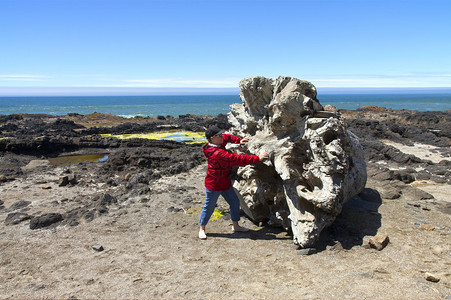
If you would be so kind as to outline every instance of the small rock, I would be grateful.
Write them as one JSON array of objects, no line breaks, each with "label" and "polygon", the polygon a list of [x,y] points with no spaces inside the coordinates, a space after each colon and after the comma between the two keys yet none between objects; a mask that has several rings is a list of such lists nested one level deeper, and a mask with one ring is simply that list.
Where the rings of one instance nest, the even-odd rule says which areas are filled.
[{"label": "small rock", "polygon": [[68,176],[68,180],[71,185],[75,185],[79,182],[77,182],[77,176],[75,174],[71,174],[69,175]]},{"label": "small rock", "polygon": [[70,174],[71,172],[71,170],[70,169],[66,169],[64,170],[63,170],[62,174]]},{"label": "small rock", "polygon": [[431,178],[431,174],[425,171],[421,171],[415,174],[415,178],[417,181],[424,180],[429,180]]},{"label": "small rock", "polygon": [[148,198],[143,198],[139,201],[142,203],[146,203],[150,201],[150,199]]},{"label": "small rock", "polygon": [[425,278],[427,281],[434,282],[439,282],[440,280],[440,279],[437,275],[427,272],[425,274]]},{"label": "small rock", "polygon": [[397,199],[401,196],[401,192],[398,190],[390,186],[386,186],[386,188],[379,190],[381,197],[385,199]]},{"label": "small rock", "polygon": [[59,186],[67,186],[69,183],[69,177],[67,176],[62,176],[59,178],[58,185]]},{"label": "small rock", "polygon": [[323,107],[325,111],[333,112],[337,112],[339,111],[338,108],[332,105],[328,104],[329,105],[326,105]]},{"label": "small rock", "polygon": [[12,213],[8,214],[5,220],[5,225],[16,225],[24,221],[31,219],[31,216],[27,214],[23,213]]},{"label": "small rock", "polygon": [[365,249],[370,249],[371,247],[372,246],[368,243],[366,243],[361,246]]},{"label": "small rock", "polygon": [[124,179],[127,181],[129,181],[130,177],[131,179],[131,175],[132,174],[128,173],[126,175],[125,173]]},{"label": "small rock", "polygon": [[102,245],[95,245],[91,247],[93,248],[92,249],[99,252],[103,251],[104,249]]},{"label": "small rock", "polygon": [[413,206],[419,208],[421,207],[421,205],[417,203],[411,202],[407,202],[407,205]]},{"label": "small rock", "polygon": [[118,185],[114,179],[113,178],[109,178],[106,182],[108,185],[113,186],[118,186]]},{"label": "small rock", "polygon": [[18,201],[12,204],[9,208],[10,211],[12,211],[20,209],[26,207],[32,203],[29,201],[21,200],[19,201]]},{"label": "small rock", "polygon": [[302,249],[299,245],[295,244],[290,244],[289,247],[295,250],[299,250]]},{"label": "small rock", "polygon": [[116,197],[109,195],[111,194],[105,193],[98,198],[94,198],[93,201],[97,201],[97,207],[106,207],[113,204],[117,204],[117,200]]},{"label": "small rock", "polygon": [[394,179],[394,173],[393,171],[390,171],[386,172],[382,172],[374,175],[373,178],[374,179],[378,181],[390,181]]},{"label": "small rock", "polygon": [[33,229],[31,230],[47,227],[55,223],[59,222],[63,220],[63,216],[61,214],[57,213],[47,213],[49,214],[44,214],[40,216],[34,217],[31,219],[30,224],[30,229]]},{"label": "small rock", "polygon": [[329,248],[327,249],[330,251],[340,251],[344,250],[344,248],[341,243],[341,242],[338,241],[337,243]]},{"label": "small rock", "polygon": [[0,182],[6,182],[8,180],[6,176],[2,174],[0,174]]},{"label": "small rock", "polygon": [[431,231],[435,230],[435,226],[427,224],[423,224],[423,229],[430,231]]},{"label": "small rock", "polygon": [[298,255],[310,255],[315,253],[318,251],[314,248],[306,248],[298,250]]},{"label": "small rock", "polygon": [[41,285],[37,285],[35,288],[36,291],[43,289],[47,288],[46,287],[46,285],[44,284],[39,284]]},{"label": "small rock", "polygon": [[168,210],[166,211],[171,212],[178,212],[179,210],[180,209],[173,207],[175,206],[172,206],[166,209]]},{"label": "small rock", "polygon": [[45,185],[41,187],[43,189],[48,190],[46,189],[50,189],[53,188],[49,185]]},{"label": "small rock", "polygon": [[389,241],[389,237],[385,234],[379,234],[369,239],[369,245],[373,248],[378,249],[376,250],[380,251],[385,248]]},{"label": "small rock", "polygon": [[410,172],[407,170],[401,170],[403,171],[399,171],[400,180],[403,182],[407,184],[412,182],[415,181],[415,177],[411,174],[411,170]]},{"label": "small rock", "polygon": [[447,179],[443,177],[439,176],[432,175],[431,178],[431,180],[437,183],[443,184],[447,183]]},{"label": "small rock", "polygon": [[434,199],[434,196],[431,194],[424,191],[420,189],[416,189],[414,194],[416,198],[420,198],[418,199],[423,200]]}]

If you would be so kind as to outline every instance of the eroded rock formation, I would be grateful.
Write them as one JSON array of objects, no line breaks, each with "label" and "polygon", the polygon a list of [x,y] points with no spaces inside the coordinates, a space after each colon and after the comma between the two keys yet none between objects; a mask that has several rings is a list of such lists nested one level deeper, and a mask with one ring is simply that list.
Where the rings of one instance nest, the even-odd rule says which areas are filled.
[{"label": "eroded rock formation", "polygon": [[294,242],[302,247],[307,247],[313,245],[324,228],[332,223],[341,211],[343,203],[364,189],[366,181],[366,168],[362,149],[355,135],[347,130],[339,112],[326,112],[316,98],[316,88],[309,82],[289,77],[281,77],[274,79],[259,77],[243,79],[240,83],[240,97],[243,103],[231,105],[231,111],[227,117],[232,125],[230,133],[243,137],[251,137],[247,145],[234,150],[245,153],[258,153],[265,150],[271,157],[263,163],[241,167],[237,171],[238,179],[234,183],[235,189],[239,192],[243,209],[255,222],[266,221],[275,225],[280,225],[293,230]]}]

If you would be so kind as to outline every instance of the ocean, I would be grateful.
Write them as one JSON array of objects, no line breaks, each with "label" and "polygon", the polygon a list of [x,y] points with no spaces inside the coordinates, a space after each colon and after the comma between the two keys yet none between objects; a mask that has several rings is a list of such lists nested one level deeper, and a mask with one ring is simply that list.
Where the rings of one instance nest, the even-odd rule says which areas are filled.
[{"label": "ocean", "polygon": [[[18,113],[65,115],[69,113],[76,113],[84,115],[96,112],[118,115],[123,117],[146,116],[154,117],[171,115],[175,117],[186,114],[207,115],[227,114],[229,110],[229,105],[233,103],[242,103],[238,95],[160,95],[156,96],[32,96],[10,97],[0,97],[0,114],[6,115]],[[384,93],[380,91],[361,93],[357,91],[336,93],[327,91],[321,93],[319,89],[317,98],[322,105],[331,104],[340,109],[354,110],[363,106],[374,105],[394,109],[405,109],[423,111],[451,110],[451,90],[441,91],[435,93],[415,92],[396,92]]]}]

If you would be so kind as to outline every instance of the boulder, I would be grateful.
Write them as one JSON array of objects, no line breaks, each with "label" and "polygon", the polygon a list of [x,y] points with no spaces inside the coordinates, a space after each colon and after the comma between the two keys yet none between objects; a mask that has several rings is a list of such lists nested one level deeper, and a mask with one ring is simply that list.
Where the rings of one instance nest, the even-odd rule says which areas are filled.
[{"label": "boulder", "polygon": [[264,222],[292,229],[294,243],[304,248],[313,246],[323,229],[332,224],[336,217],[341,211],[343,203],[363,190],[366,183],[367,174],[362,148],[356,136],[348,131],[339,112],[325,111],[317,99],[316,88],[309,82],[289,77],[281,77],[274,79],[259,77],[243,79],[240,83],[240,97],[243,104],[231,104],[228,119],[232,126],[228,132],[241,137],[250,137],[246,147],[240,146],[232,150],[238,153],[255,154],[265,151],[270,154],[269,159],[261,163],[240,167],[237,171],[237,179],[233,184],[242,203],[242,208],[254,222]]}]

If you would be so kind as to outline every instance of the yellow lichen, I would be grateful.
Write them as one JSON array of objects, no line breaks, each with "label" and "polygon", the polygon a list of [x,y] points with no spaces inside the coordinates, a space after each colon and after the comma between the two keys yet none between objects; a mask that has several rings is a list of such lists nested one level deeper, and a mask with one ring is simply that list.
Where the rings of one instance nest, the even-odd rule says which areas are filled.
[{"label": "yellow lichen", "polygon": [[217,209],[215,209],[211,217],[211,221],[212,220],[214,221],[219,219],[224,216],[224,213],[220,211]]},{"label": "yellow lichen", "polygon": [[[216,208],[215,208],[214,212],[213,212],[211,217],[210,220],[214,221],[218,220],[225,215],[224,214],[224,213]],[[192,214],[197,213],[195,214],[200,214],[202,210],[202,207],[192,207],[185,210],[186,213],[191,215]]]},{"label": "yellow lichen", "polygon": [[120,135],[106,134],[101,134],[102,137],[113,137],[121,139],[126,139],[139,138],[144,139],[165,140],[169,140],[188,143],[188,144],[199,143],[204,143],[207,141],[205,137],[203,132],[199,132],[185,131],[181,130],[177,131],[173,130],[174,131],[163,131],[147,133],[133,134],[124,134]]}]

